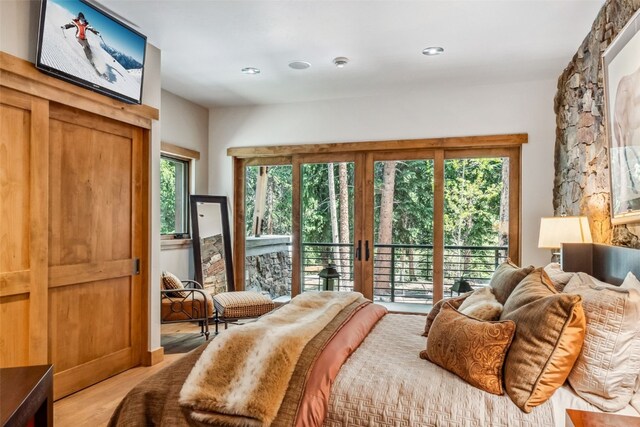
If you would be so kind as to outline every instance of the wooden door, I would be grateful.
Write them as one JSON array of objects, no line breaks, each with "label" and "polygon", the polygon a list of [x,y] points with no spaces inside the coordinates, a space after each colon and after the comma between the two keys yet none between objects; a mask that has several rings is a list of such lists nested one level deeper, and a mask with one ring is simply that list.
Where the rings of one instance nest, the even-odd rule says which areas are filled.
[{"label": "wooden door", "polygon": [[49,352],[55,370],[54,391],[56,399],[130,368],[140,364],[141,323],[141,283],[136,260],[141,257],[142,245],[142,129],[60,105],[52,104],[49,125],[49,257]]},{"label": "wooden door", "polygon": [[0,367],[8,367],[47,363],[47,282],[47,182],[48,102],[5,88],[0,93]]}]

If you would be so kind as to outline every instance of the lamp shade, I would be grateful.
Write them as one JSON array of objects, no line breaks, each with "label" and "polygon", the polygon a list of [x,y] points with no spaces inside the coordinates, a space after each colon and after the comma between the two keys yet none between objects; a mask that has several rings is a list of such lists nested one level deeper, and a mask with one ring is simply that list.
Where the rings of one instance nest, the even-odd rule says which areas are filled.
[{"label": "lamp shade", "polygon": [[562,243],[591,243],[592,241],[588,220],[586,216],[567,216],[563,217],[545,217],[541,218],[538,248],[545,248],[556,249],[561,247]]}]

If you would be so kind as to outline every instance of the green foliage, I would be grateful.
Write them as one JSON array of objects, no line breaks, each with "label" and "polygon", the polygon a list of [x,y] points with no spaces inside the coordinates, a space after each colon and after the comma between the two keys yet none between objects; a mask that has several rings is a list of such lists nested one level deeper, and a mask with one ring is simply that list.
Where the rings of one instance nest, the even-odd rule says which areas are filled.
[{"label": "green foliage", "polygon": [[[302,166],[302,177],[303,181],[302,190],[302,242],[310,242],[331,243],[332,239],[329,206],[328,170],[327,164],[306,164]],[[353,235],[353,207],[354,189],[353,185],[354,175],[354,163],[347,163],[347,177],[349,213],[349,241]],[[334,162],[334,182],[336,198],[336,211],[340,212],[339,191],[339,164]]]},{"label": "green foliage", "polygon": [[[446,245],[476,246],[497,245],[502,183],[502,158],[477,158],[473,159],[450,159],[445,161],[445,193],[444,236]],[[397,161],[396,168],[393,219],[393,244],[433,244],[433,228],[434,173],[433,160]],[[329,206],[328,172],[326,163],[302,165],[302,242],[332,242]],[[263,233],[265,233],[266,218],[271,214],[273,234],[291,234],[292,190],[292,166],[275,166],[269,168],[269,185],[272,192],[272,204],[267,203]],[[252,229],[256,180],[260,167],[248,167],[246,178],[246,223],[248,236]],[[374,227],[377,235],[383,177],[384,162],[376,162],[374,168]],[[354,164],[348,162],[349,220],[350,236],[353,236]],[[334,163],[336,198],[339,193],[338,163]],[[338,213],[340,208],[338,199],[336,201]]]},{"label": "green foliage", "polygon": [[445,161],[445,200],[444,229],[445,245],[484,246],[498,245],[499,236],[498,232],[502,184],[502,158],[486,158],[484,159],[453,159]]},{"label": "green foliage", "polygon": [[[433,240],[433,160],[415,160],[413,161],[397,162],[396,167],[393,218],[392,228],[393,232],[393,243],[410,244],[431,244]],[[380,206],[382,195],[384,162],[376,162],[374,166],[374,186],[375,190],[374,211],[375,237],[379,227]]]},{"label": "green foliage", "polygon": [[[266,210],[263,221],[261,234],[288,235],[292,234],[292,167],[288,165],[268,167],[268,180]],[[246,168],[246,194],[245,201],[246,205],[245,209],[246,215],[246,231],[247,235],[253,235],[254,209],[256,185],[260,167],[256,166],[251,166]],[[271,221],[271,229],[268,228],[268,221],[269,217]]]},{"label": "green foliage", "polygon": [[168,234],[175,233],[175,212],[176,166],[172,163],[164,159],[161,159],[160,164],[160,194],[161,216],[161,234]]}]

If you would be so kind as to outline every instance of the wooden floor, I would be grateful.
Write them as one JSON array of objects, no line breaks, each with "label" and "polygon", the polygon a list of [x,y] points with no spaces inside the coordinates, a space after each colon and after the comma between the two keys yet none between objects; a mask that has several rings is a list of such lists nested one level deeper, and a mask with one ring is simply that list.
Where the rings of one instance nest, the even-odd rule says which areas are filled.
[{"label": "wooden floor", "polygon": [[110,378],[95,385],[75,393],[54,403],[54,423],[56,427],[63,427],[70,426],[79,427],[83,426],[98,427],[107,425],[111,415],[118,404],[122,399],[133,387],[146,378],[184,356],[189,351],[206,342],[203,337],[199,335],[199,326],[185,323],[162,325],[162,344],[165,349],[164,361],[152,367],[137,367]]}]

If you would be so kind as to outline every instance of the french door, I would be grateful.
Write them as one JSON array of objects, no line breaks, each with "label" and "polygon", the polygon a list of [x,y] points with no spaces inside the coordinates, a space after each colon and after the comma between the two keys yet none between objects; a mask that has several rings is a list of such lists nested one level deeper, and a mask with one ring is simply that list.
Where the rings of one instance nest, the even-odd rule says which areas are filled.
[{"label": "french door", "polygon": [[[252,212],[268,211],[271,224],[275,202],[266,203],[267,207],[255,208],[264,204],[256,195],[262,184],[252,177],[268,175],[266,170],[249,170],[263,165],[277,164],[287,168],[289,174],[273,173],[276,180],[286,176],[289,183],[290,223],[284,234],[289,234],[290,284],[287,292],[292,296],[311,290],[359,291],[372,300],[385,302],[431,304],[461,289],[486,284],[494,268],[507,257],[519,263],[520,146],[490,147],[445,147],[440,143],[428,148],[406,150],[372,149],[372,143],[364,143],[367,149],[330,153],[295,153],[288,156],[235,159],[236,174],[245,180],[236,179],[235,230],[248,237],[235,240],[236,278],[253,285],[273,281],[270,277],[257,277],[251,266],[277,259],[274,255],[265,257],[267,241],[275,236],[265,236],[264,244],[257,243],[248,230],[260,217],[251,218]],[[253,260],[247,246],[260,245],[262,261]],[[268,271],[282,271],[276,266],[262,269]]]}]

